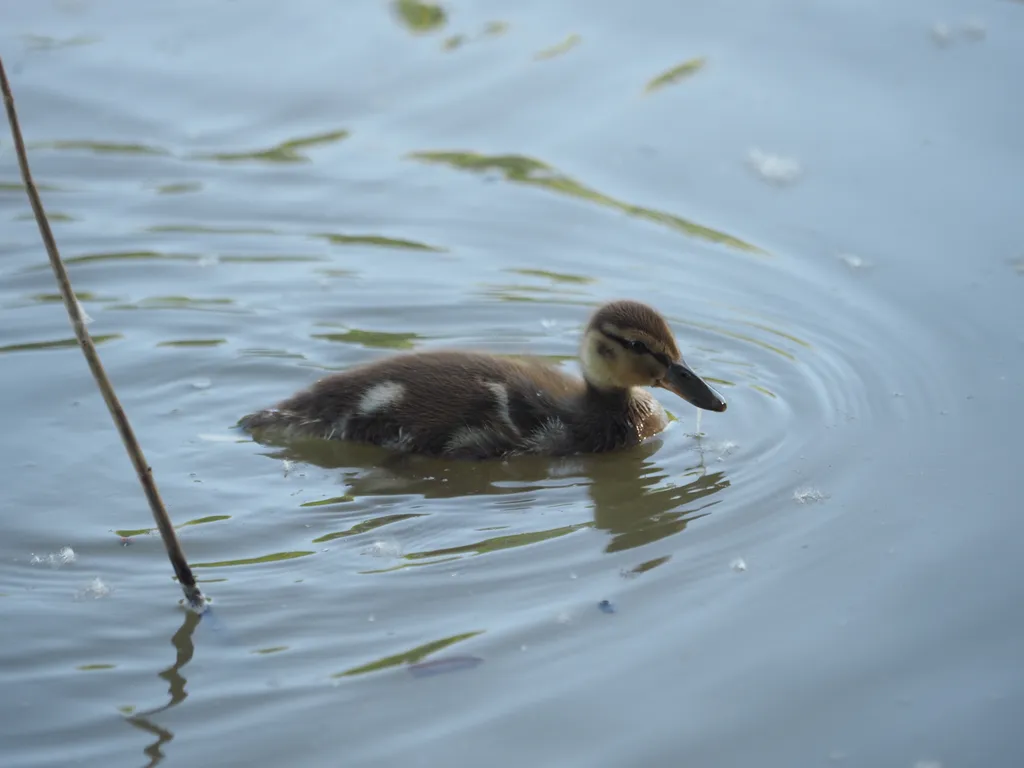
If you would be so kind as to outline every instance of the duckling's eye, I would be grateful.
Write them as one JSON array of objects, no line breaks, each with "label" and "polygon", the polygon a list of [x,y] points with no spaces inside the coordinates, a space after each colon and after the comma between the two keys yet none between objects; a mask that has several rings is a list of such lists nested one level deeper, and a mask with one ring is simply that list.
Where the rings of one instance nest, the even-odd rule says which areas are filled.
[{"label": "duckling's eye", "polygon": [[643,342],[635,340],[625,340],[624,342],[627,349],[638,354],[649,354],[650,351]]}]

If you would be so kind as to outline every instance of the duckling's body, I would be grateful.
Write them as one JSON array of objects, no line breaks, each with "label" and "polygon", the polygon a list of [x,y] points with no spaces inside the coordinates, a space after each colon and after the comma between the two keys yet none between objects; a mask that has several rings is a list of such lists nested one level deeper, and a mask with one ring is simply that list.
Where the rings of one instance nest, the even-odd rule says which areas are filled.
[{"label": "duckling's body", "polygon": [[584,378],[573,377],[543,360],[500,357],[480,352],[442,351],[398,355],[330,375],[274,407],[243,418],[240,426],[255,433],[272,432],[284,438],[304,437],[355,441],[380,445],[402,452],[458,458],[482,458],[528,454],[559,455],[613,451],[629,447],[661,431],[668,423],[662,406],[641,385],[665,386],[701,407],[724,411],[725,403],[682,362],[667,324],[654,310],[636,302],[616,302],[602,308],[593,317],[584,337],[581,357]]}]

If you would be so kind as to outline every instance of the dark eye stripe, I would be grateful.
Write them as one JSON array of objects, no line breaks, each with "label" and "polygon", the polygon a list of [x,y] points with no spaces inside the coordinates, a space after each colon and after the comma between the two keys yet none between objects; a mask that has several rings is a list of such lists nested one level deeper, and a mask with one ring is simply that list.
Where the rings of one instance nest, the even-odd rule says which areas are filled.
[{"label": "dark eye stripe", "polygon": [[665,355],[660,353],[656,353],[649,349],[643,342],[634,340],[628,340],[622,337],[604,331],[605,335],[617,342],[624,347],[637,353],[650,355],[655,358],[658,362],[667,367],[670,365],[670,359]]}]

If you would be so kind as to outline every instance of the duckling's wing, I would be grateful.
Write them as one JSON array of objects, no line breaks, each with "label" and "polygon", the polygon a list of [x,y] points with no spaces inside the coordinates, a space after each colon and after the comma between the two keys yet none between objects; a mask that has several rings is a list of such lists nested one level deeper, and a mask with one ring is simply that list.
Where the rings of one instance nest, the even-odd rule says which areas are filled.
[{"label": "duckling's wing", "polygon": [[269,410],[248,416],[241,425],[252,430],[269,428],[298,435],[369,442],[400,450],[429,454],[487,456],[515,452],[531,441],[552,431],[568,398],[582,387],[582,383],[539,358],[506,358],[470,352],[431,352],[390,357],[326,377]]}]

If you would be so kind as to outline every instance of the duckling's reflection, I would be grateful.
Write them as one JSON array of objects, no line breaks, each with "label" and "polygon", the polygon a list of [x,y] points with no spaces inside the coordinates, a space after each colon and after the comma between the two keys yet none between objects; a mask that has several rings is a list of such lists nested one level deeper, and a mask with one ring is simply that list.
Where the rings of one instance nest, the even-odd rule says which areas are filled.
[{"label": "duckling's reflection", "polygon": [[[605,550],[612,553],[651,543],[682,531],[690,521],[705,515],[719,501],[709,498],[731,484],[723,471],[708,471],[698,440],[693,453],[698,457],[679,470],[668,471],[663,464],[678,461],[678,456],[662,460],[658,451],[664,443],[660,437],[623,452],[555,458],[525,456],[503,461],[448,461],[412,455],[396,455],[378,447],[347,442],[314,440],[277,445],[270,458],[310,464],[327,469],[342,469],[348,498],[364,496],[419,495],[425,498],[453,498],[476,495],[500,496],[570,487],[585,487],[593,505],[593,522],[567,528],[563,533],[589,526],[606,531],[612,536]],[[474,546],[407,555],[407,560],[517,545],[501,536],[501,546],[494,539]],[[518,544],[536,542],[537,534],[527,534]],[[352,533],[377,527],[363,523]],[[389,521],[403,516],[388,515]]]}]

